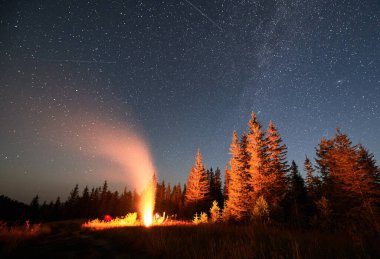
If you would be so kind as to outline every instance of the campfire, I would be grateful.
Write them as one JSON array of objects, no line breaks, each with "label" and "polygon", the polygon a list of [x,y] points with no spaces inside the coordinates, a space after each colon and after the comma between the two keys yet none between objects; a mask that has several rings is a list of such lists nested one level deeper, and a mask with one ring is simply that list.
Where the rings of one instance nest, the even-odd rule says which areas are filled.
[{"label": "campfire", "polygon": [[156,185],[156,181],[152,180],[146,187],[140,196],[139,209],[139,213],[128,213],[126,216],[113,218],[109,215],[105,215],[103,219],[96,219],[85,222],[82,226],[84,228],[88,228],[94,230],[100,230],[104,229],[125,227],[138,226],[143,226],[147,227],[154,226],[161,226],[180,225],[191,224],[190,222],[178,221],[166,215],[165,212],[161,215],[158,213],[154,213],[155,199]]}]

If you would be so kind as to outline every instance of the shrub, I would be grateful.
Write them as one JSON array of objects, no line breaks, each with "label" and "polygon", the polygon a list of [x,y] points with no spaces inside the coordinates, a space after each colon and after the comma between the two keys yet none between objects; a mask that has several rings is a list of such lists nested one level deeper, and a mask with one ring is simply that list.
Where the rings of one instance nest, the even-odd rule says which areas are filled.
[{"label": "shrub", "polygon": [[198,224],[200,223],[200,218],[197,213],[194,215],[193,222],[193,223],[197,225]]},{"label": "shrub", "polygon": [[206,213],[205,212],[201,212],[200,217],[200,223],[208,223],[208,217]]}]

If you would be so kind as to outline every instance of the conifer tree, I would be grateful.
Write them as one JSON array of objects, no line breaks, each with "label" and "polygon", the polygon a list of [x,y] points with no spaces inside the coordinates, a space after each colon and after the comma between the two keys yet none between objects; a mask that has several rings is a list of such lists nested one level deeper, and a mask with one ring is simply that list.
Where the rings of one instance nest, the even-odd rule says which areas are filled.
[{"label": "conifer tree", "polygon": [[198,150],[195,162],[190,171],[187,184],[187,188],[186,192],[185,197],[186,204],[191,211],[207,208],[209,199],[210,191],[208,177],[202,159],[201,154],[199,148]]},{"label": "conifer tree", "polygon": [[376,202],[370,202],[377,200],[375,192],[378,192],[379,187],[376,183],[376,171],[375,163],[371,162],[370,156],[363,147],[357,146],[353,146],[351,141],[347,135],[342,133],[338,128],[334,139],[326,140],[322,139],[317,150],[317,163],[323,178],[323,194],[328,201],[331,209],[331,214],[337,226],[342,227],[363,225],[361,229],[367,229],[370,224],[377,225],[377,209]]},{"label": "conifer tree", "polygon": [[359,144],[358,147],[357,154],[356,183],[354,187],[354,192],[358,193],[358,196],[361,197],[362,203],[362,208],[366,211],[368,218],[371,222],[372,225],[376,227],[378,232],[380,232],[379,226],[380,210],[380,184],[379,173],[380,171],[376,164],[373,154],[368,151],[363,145]]},{"label": "conifer tree", "polygon": [[[243,170],[245,175],[248,177],[248,173],[249,165],[250,155],[247,149],[248,145],[248,135],[244,133],[243,133],[241,137],[240,145],[241,151],[240,157],[242,164],[242,170]],[[248,180],[247,178],[246,180]]]},{"label": "conifer tree", "polygon": [[207,169],[207,173],[210,187],[210,194],[212,198],[214,187],[214,172],[212,167],[209,169]]},{"label": "conifer tree", "polygon": [[230,160],[229,180],[228,191],[228,198],[225,205],[224,216],[225,220],[230,219],[238,221],[243,220],[248,218],[249,214],[249,185],[247,177],[247,173],[245,170],[245,164],[243,160],[243,151],[239,141],[235,130],[232,137],[232,142],[230,148],[231,159]]},{"label": "conifer tree", "polygon": [[173,187],[172,198],[173,203],[173,207],[172,209],[174,213],[179,214],[181,211],[183,206],[182,199],[181,186],[179,182],[178,184]]},{"label": "conifer tree", "polygon": [[306,172],[306,176],[305,183],[309,199],[314,203],[315,201],[319,199],[321,195],[320,193],[320,189],[321,183],[319,178],[315,175],[315,171],[311,162],[309,158],[306,155],[304,165],[304,171]]},{"label": "conifer tree", "polygon": [[220,219],[220,209],[218,205],[218,203],[215,199],[212,204],[212,207],[210,209],[210,214],[211,222],[214,223],[218,222]]},{"label": "conifer tree", "polygon": [[40,210],[39,197],[37,194],[32,200],[30,204],[30,218],[35,221],[38,221],[40,218]]},{"label": "conifer tree", "polygon": [[56,200],[53,207],[53,218],[54,220],[58,220],[61,219],[61,211],[62,207],[61,209],[61,203],[59,195],[56,199]]},{"label": "conifer tree", "polygon": [[298,167],[293,160],[290,169],[290,190],[291,214],[291,221],[293,225],[300,226],[306,224],[306,214],[307,196],[307,192],[304,180],[298,171]]},{"label": "conifer tree", "polygon": [[266,166],[266,142],[264,138],[264,133],[262,132],[261,125],[257,119],[255,114],[252,112],[250,120],[248,124],[249,128],[249,132],[247,138],[248,141],[247,146],[247,151],[249,155],[248,170],[251,195],[250,199],[252,204],[250,205],[253,207],[257,198],[264,194],[265,201],[270,194],[269,184],[273,181],[273,176],[267,173]]},{"label": "conifer tree", "polygon": [[229,180],[230,179],[229,172],[230,169],[229,168],[228,162],[225,167],[224,174],[224,181],[223,192],[224,200],[225,202],[228,198]]},{"label": "conifer tree", "polygon": [[273,207],[277,207],[284,198],[288,188],[287,183],[286,175],[288,168],[286,158],[287,150],[286,146],[282,142],[282,140],[274,125],[272,121],[270,121],[269,126],[267,130],[267,151],[266,166],[267,174],[270,174],[272,180],[268,187],[270,190],[270,194],[267,200]]},{"label": "conifer tree", "polygon": [[82,193],[82,197],[80,199],[80,208],[81,206],[80,214],[85,217],[88,216],[90,209],[90,196],[89,191],[87,186],[86,185]]},{"label": "conifer tree", "polygon": [[223,205],[223,199],[222,186],[221,173],[219,168],[218,167],[215,171],[214,176],[214,183],[212,192],[213,194],[212,200],[216,200],[218,203],[219,204]]},{"label": "conifer tree", "polygon": [[74,218],[78,216],[79,212],[78,203],[79,205],[79,188],[77,183],[72,191],[71,191],[69,196],[65,204],[66,210],[66,211],[68,218]]},{"label": "conifer tree", "polygon": [[322,180],[321,184],[321,189],[323,193],[323,195],[325,195],[330,192],[329,188],[331,187],[330,180],[330,176],[329,161],[328,157],[329,153],[332,148],[333,141],[322,138],[316,150],[316,154],[317,158],[316,157],[317,169],[318,169],[321,176],[321,180]]},{"label": "conifer tree", "polygon": [[319,200],[321,197],[321,182],[318,176],[315,175],[315,171],[313,167],[312,163],[308,157],[306,155],[304,165],[304,170],[306,174],[305,183],[305,185],[307,193],[307,202],[305,210],[306,215],[309,219],[309,223],[311,223],[315,225],[317,209],[316,205]]}]

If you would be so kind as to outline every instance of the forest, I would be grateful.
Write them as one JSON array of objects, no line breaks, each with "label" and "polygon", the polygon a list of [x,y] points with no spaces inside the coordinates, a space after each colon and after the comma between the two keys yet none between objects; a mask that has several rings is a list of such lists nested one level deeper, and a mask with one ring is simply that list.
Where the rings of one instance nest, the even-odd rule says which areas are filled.
[{"label": "forest", "polygon": [[[155,211],[161,213],[165,212],[170,218],[191,220],[196,213],[218,213],[214,222],[238,223],[249,224],[250,222],[301,229],[315,229],[332,232],[347,232],[374,235],[379,235],[380,201],[380,172],[372,153],[361,144],[353,144],[348,136],[337,129],[334,137],[330,139],[322,138],[316,147],[315,160],[306,156],[302,168],[306,177],[302,177],[300,166],[293,162],[287,161],[287,148],[272,120],[265,131],[253,112],[248,123],[248,131],[239,137],[234,130],[230,147],[230,161],[226,164],[223,174],[219,168],[206,169],[199,149],[197,152],[194,165],[190,169],[187,184],[178,183],[173,185],[164,181],[156,182],[156,194]],[[34,197],[29,206],[0,195],[0,219],[10,224],[22,224],[26,221],[37,222],[46,222],[76,219],[101,218],[105,215],[122,216],[129,212],[137,211],[136,205],[140,196],[135,190],[111,191],[106,180],[102,186],[80,189],[78,184],[72,189],[68,198],[63,202],[59,196],[55,201],[41,203],[38,196]]]}]

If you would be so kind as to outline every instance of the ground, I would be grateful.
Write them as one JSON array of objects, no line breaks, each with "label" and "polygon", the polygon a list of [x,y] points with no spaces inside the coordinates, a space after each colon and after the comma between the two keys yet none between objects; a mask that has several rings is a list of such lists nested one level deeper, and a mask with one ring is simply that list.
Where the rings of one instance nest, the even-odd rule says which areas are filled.
[{"label": "ground", "polygon": [[0,238],[0,258],[20,258],[137,258],[254,258],[359,258],[377,258],[380,254],[379,248],[376,247],[377,241],[371,240],[364,243],[360,240],[354,240],[346,235],[329,234],[310,231],[302,232],[257,225],[234,225],[210,224],[191,226],[149,227],[131,227],[98,231],[93,231],[81,228],[82,221],[67,221],[63,222],[49,223],[43,225],[45,230],[39,235],[24,239]]}]

